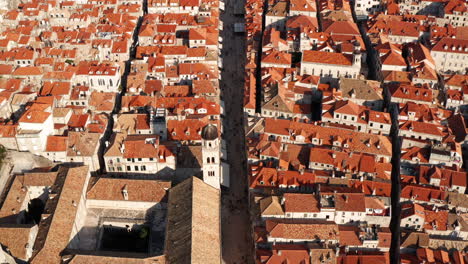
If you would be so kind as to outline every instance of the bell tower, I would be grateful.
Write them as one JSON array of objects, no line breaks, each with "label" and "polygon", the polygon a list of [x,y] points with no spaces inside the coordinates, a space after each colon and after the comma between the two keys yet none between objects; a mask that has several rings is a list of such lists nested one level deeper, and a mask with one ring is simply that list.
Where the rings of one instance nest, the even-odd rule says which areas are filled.
[{"label": "bell tower", "polygon": [[218,131],[218,129],[215,125],[209,124],[203,127],[201,134],[202,140],[202,156],[203,162],[202,166],[203,176],[203,181],[218,189],[220,188],[220,181],[221,183],[220,174],[221,169],[220,150],[220,141]]}]

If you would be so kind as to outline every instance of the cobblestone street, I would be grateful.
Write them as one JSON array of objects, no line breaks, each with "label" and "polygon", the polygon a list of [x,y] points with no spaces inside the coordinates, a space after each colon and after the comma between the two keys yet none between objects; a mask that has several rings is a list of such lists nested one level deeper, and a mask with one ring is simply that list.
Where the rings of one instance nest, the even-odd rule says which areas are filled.
[{"label": "cobblestone street", "polygon": [[221,89],[221,94],[225,103],[224,134],[224,138],[226,142],[228,155],[228,162],[230,165],[230,189],[222,192],[222,221],[223,253],[223,261],[228,264],[253,263],[253,245],[250,228],[246,171],[245,141],[243,125],[243,103],[245,52],[245,36],[240,34],[234,34],[233,29],[235,23],[243,22],[243,17],[238,17],[234,15],[235,8],[242,8],[245,1],[235,1],[229,0],[225,2],[225,12],[220,16],[225,26],[222,32],[223,44],[222,55],[224,68],[222,72]]}]

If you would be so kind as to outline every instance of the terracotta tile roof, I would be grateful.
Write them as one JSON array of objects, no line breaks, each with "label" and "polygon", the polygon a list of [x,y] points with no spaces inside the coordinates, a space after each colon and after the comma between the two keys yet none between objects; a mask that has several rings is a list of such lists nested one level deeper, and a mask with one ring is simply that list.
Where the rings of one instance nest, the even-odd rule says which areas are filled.
[{"label": "terracotta tile roof", "polygon": [[425,63],[418,64],[420,65],[412,70],[416,72],[414,78],[422,79],[425,80],[429,80],[437,82],[438,81],[438,77],[437,73],[434,68],[433,68],[429,66]]},{"label": "terracotta tile roof", "polygon": [[281,185],[298,187],[301,186],[308,186],[310,187],[316,184],[316,178],[317,174],[323,174],[327,175],[327,172],[319,171],[315,171],[315,173],[307,172],[302,173],[295,171],[283,171],[279,172],[277,169],[260,166],[261,167],[253,166],[251,169],[250,184],[250,188],[278,188],[277,186]]},{"label": "terracotta tile roof", "polygon": [[207,33],[207,29],[205,28],[193,28],[189,29],[189,39],[192,40],[206,40]]},{"label": "terracotta tile roof", "polygon": [[388,137],[377,135],[357,132],[334,128],[328,127],[322,127],[317,125],[278,119],[266,118],[265,121],[265,133],[277,135],[286,136],[293,140],[298,136],[290,134],[301,135],[302,131],[306,132],[305,143],[311,142],[315,138],[319,139],[322,141],[320,145],[332,145],[336,142],[347,143],[349,150],[356,152],[391,156],[391,144]]},{"label": "terracotta tile roof", "polygon": [[426,29],[418,23],[414,22],[399,21],[391,20],[378,20],[373,26],[369,28],[368,33],[371,34],[377,34],[382,33],[390,35],[399,36],[406,36],[418,38],[420,34],[420,32]]},{"label": "terracotta tile roof", "polygon": [[67,142],[68,138],[65,136],[48,136],[45,150],[47,152],[65,152],[67,149]]},{"label": "terracotta tile roof", "polygon": [[351,255],[352,253],[344,255],[341,255],[337,257],[337,264],[359,264],[363,263],[384,264],[390,264],[389,252],[370,252],[360,251],[355,255]]},{"label": "terracotta tile roof", "polygon": [[144,85],[144,93],[148,94],[149,95],[154,95],[162,90],[163,85],[161,80],[145,80]]},{"label": "terracotta tile roof", "polygon": [[5,15],[4,18],[8,20],[17,20],[18,16],[19,16],[20,12],[16,10],[12,10],[8,11]]},{"label": "terracotta tile roof", "polygon": [[353,59],[352,55],[347,54],[337,53],[318,51],[307,50],[303,52],[302,62],[311,63],[325,64],[342,65],[349,66],[353,65]]},{"label": "terracotta tile roof", "polygon": [[348,184],[350,186],[355,188],[359,188],[365,195],[370,196],[368,195],[376,196],[391,197],[391,183],[386,182],[368,181],[367,180],[363,181],[350,180]]},{"label": "terracotta tile roof", "polygon": [[287,15],[288,2],[284,1],[279,1],[275,3],[270,7],[269,7],[267,12],[266,14],[267,16],[271,16],[286,17]]},{"label": "terracotta tile roof", "polygon": [[392,50],[381,57],[380,60],[383,66],[384,65],[390,65],[403,66],[407,66],[406,62],[402,56],[402,55]]},{"label": "terracotta tile roof", "polygon": [[259,202],[259,209],[262,216],[271,215],[284,216],[284,211],[281,204],[278,196],[268,196],[264,198],[262,198]]},{"label": "terracotta tile roof", "polygon": [[448,211],[446,210],[438,210],[434,211],[431,209],[427,209],[424,211],[425,217],[424,228],[425,230],[429,230],[446,231],[448,226]]},{"label": "terracotta tile roof", "polygon": [[[289,18],[286,23],[286,27],[291,29],[300,28],[300,29],[307,28],[313,30],[318,29],[318,21],[316,17],[314,17],[303,15],[297,15],[299,16],[294,16]],[[301,1],[303,0],[298,0]]]},{"label": "terracotta tile roof", "polygon": [[218,90],[217,85],[215,85],[212,81],[206,80],[193,80],[192,83],[192,93],[196,95],[209,94],[215,94]]},{"label": "terracotta tile roof", "polygon": [[427,163],[429,162],[430,150],[429,148],[422,148],[414,146],[406,149],[402,149],[402,153],[401,160],[417,161],[421,163]]},{"label": "terracotta tile roof", "polygon": [[[194,119],[187,119],[183,120],[168,120],[167,123],[168,140],[179,141],[197,141],[201,140],[201,131],[203,127],[210,123],[220,127],[219,121],[213,122],[209,122],[208,120]],[[221,133],[220,131],[217,132]]]},{"label": "terracotta tile roof", "polygon": [[89,106],[95,107],[95,111],[102,111],[109,112],[113,110],[116,97],[116,94],[111,92],[100,92],[94,91],[93,93],[92,91],[89,101]]},{"label": "terracotta tile roof", "polygon": [[432,103],[433,97],[433,90],[426,88],[419,88],[414,86],[408,85],[392,85],[389,89],[391,96],[394,97],[409,100],[413,100],[427,102]]},{"label": "terracotta tile roof", "polygon": [[67,124],[68,127],[71,128],[86,128],[84,127],[88,124],[90,117],[90,115],[88,114],[72,114]]},{"label": "terracotta tile roof", "polygon": [[291,0],[290,3],[289,10],[292,11],[315,12],[317,11],[317,8],[315,0]]},{"label": "terracotta tile roof", "polygon": [[466,14],[468,11],[467,5],[465,1],[457,0],[449,0],[445,6],[444,8],[445,14],[453,14],[456,12],[467,15]]},{"label": "terracotta tile roof", "polygon": [[51,95],[52,96],[56,96],[69,95],[70,93],[71,84],[68,82],[52,82],[46,81],[44,83],[40,93],[41,96],[47,96]]},{"label": "terracotta tile roof", "polygon": [[27,194],[27,189],[24,185],[21,176],[16,176],[13,181],[10,187],[6,197],[3,202],[2,206],[0,210],[0,215],[1,223],[5,223],[16,224],[17,218],[23,208],[23,204],[26,198]]},{"label": "terracotta tile roof", "polygon": [[422,218],[424,221],[425,215],[424,208],[422,205],[418,204],[414,203],[416,204],[404,204],[402,205],[401,218],[404,219],[409,217],[416,216]]},{"label": "terracotta tile roof", "polygon": [[153,202],[155,203],[166,202],[167,191],[171,186],[171,182],[167,181],[144,180],[134,179],[126,179],[104,178],[100,177],[100,178],[93,179],[93,183],[90,183],[91,187],[87,193],[87,199],[99,200],[122,201],[126,201],[123,194],[123,190],[126,190],[128,194],[128,201],[141,202]]},{"label": "terracotta tile roof", "polygon": [[357,26],[354,22],[350,21],[338,21],[324,20],[322,23],[323,30],[325,33],[334,34],[353,35],[360,36],[360,34],[359,30]]},{"label": "terracotta tile roof", "polygon": [[[56,203],[55,209],[51,214],[48,221],[42,220],[39,229],[38,237],[34,247],[35,251],[31,263],[37,264],[42,263],[60,262],[61,258],[60,253],[67,247],[75,224],[78,207],[81,201],[84,186],[89,174],[87,165],[73,168],[61,168],[58,174],[64,174],[63,186],[55,188],[61,188],[59,195],[55,197]],[[45,234],[45,238],[40,236]]]},{"label": "terracotta tile roof", "polygon": [[16,136],[16,132],[18,125],[12,125],[6,124],[4,125],[0,125],[0,137],[7,138],[15,137]]},{"label": "terracotta tile roof", "polygon": [[206,110],[206,115],[220,115],[220,106],[205,98],[181,97],[172,97],[170,98],[158,98],[154,100],[153,107],[160,108],[165,108],[169,110],[173,113],[182,113],[186,112],[187,113],[192,111],[197,114],[201,108]]},{"label": "terracotta tile roof", "polygon": [[298,75],[297,78],[297,83],[302,84],[309,84],[318,85],[320,82],[320,76],[308,75]]},{"label": "terracotta tile roof", "polygon": [[448,118],[448,127],[450,128],[451,132],[455,137],[455,141],[458,142],[462,142],[468,134],[468,132],[466,122],[464,118],[461,114],[455,114]]},{"label": "terracotta tile roof", "polygon": [[389,229],[384,230],[386,231],[382,231],[378,232],[378,241],[379,239],[378,247],[381,248],[390,248],[391,244],[392,234]]},{"label": "terracotta tile roof", "polygon": [[386,208],[384,203],[377,197],[370,197],[366,196],[365,199],[365,208],[368,209],[379,209],[383,210]]},{"label": "terracotta tile roof", "polygon": [[284,202],[284,208],[285,212],[305,212],[309,213],[314,212],[320,212],[320,203],[317,198],[312,194],[289,193],[285,193],[283,196]]},{"label": "terracotta tile roof", "polygon": [[400,120],[406,120],[401,117],[408,117],[409,115],[413,115],[414,119],[421,122],[428,122],[438,124],[442,121],[452,116],[453,112],[445,109],[435,107],[431,107],[425,104],[419,104],[412,102],[407,102],[407,103],[399,105],[399,112]]},{"label": "terracotta tile roof", "polygon": [[446,193],[438,188],[426,187],[414,185],[407,185],[402,188],[401,194],[401,198],[410,199],[414,197],[416,201],[421,201],[428,202],[434,200],[432,199],[439,200],[444,200],[446,197]]},{"label": "terracotta tile roof", "polygon": [[78,156],[85,157],[89,157],[95,155],[99,144],[99,139],[101,135],[98,133],[79,132],[69,131],[68,134],[68,142],[67,157],[74,157]]},{"label": "terracotta tile roof", "polygon": [[348,78],[340,78],[339,85],[339,91],[341,91],[343,97],[349,98],[353,98],[363,100],[370,100],[374,101],[383,99],[383,92],[379,82],[370,80],[364,80]]},{"label": "terracotta tile roof", "polygon": [[339,232],[338,227],[335,223],[329,222],[305,221],[291,221],[279,219],[278,220],[266,220],[266,229],[269,233],[269,237],[274,238],[281,238],[299,240],[339,240]]},{"label": "terracotta tile roof", "polygon": [[14,91],[19,90],[22,86],[22,79],[0,79],[0,89],[2,89]]},{"label": "terracotta tile roof", "polygon": [[149,130],[150,128],[148,115],[146,114],[119,114],[114,124],[114,131],[125,131],[129,134],[137,134],[137,130]]},{"label": "terracotta tile roof", "polygon": [[23,67],[19,67],[13,71],[12,75],[17,76],[27,76],[42,75],[43,73],[42,69],[40,67],[30,66],[27,66]]},{"label": "terracotta tile roof", "polygon": [[179,64],[178,65],[178,74],[181,75],[195,75],[200,79],[213,79],[217,78],[218,74],[218,71],[213,68],[213,67],[203,63],[181,63]]},{"label": "terracotta tile roof", "polygon": [[468,75],[463,75],[455,74],[447,77],[444,82],[445,84],[446,85],[460,87],[460,88],[468,84]]},{"label": "terracotta tile roof", "polygon": [[467,54],[468,52],[468,40],[461,39],[447,38],[443,38],[439,41],[432,47],[431,52],[433,51],[440,52],[461,53]]},{"label": "terracotta tile roof", "polygon": [[128,51],[128,42],[125,40],[121,41],[114,41],[112,47],[112,53],[127,53]]},{"label": "terracotta tile roof", "polygon": [[152,97],[148,96],[144,96],[139,95],[135,96],[123,96],[122,99],[122,108],[139,107],[143,107],[149,105],[150,105],[153,100]]},{"label": "terracotta tile roof", "polygon": [[324,0],[319,0],[318,3],[319,11],[323,13],[327,11],[340,11],[347,12],[351,13],[351,10],[349,1],[345,0],[330,1]]},{"label": "terracotta tile roof", "polygon": [[412,83],[411,82],[411,76],[409,72],[397,71],[382,71],[383,79],[386,82],[398,82],[408,84]]},{"label": "terracotta tile roof", "polygon": [[420,43],[410,43],[406,45],[406,47],[409,51],[410,52],[409,57],[410,64],[415,65],[421,63],[426,60],[434,66],[435,66],[435,62],[431,54],[429,49]]},{"label": "terracotta tile roof", "polygon": [[448,187],[457,186],[462,186],[467,187],[468,183],[468,174],[464,171],[457,170],[453,170],[449,168],[440,168],[433,166],[428,166],[420,165],[418,172],[418,184],[429,184],[431,179],[440,179],[439,185]]},{"label": "terracotta tile roof", "polygon": [[8,75],[12,73],[13,71],[13,66],[11,65],[1,64],[0,67],[0,75]]},{"label": "terracotta tile roof", "polygon": [[262,261],[262,263],[271,264],[288,263],[288,262],[292,263],[311,264],[310,260],[309,251],[305,246],[301,245],[290,245],[284,244],[282,245],[277,245],[273,246],[273,249],[269,252],[271,253],[265,261]]},{"label": "terracotta tile roof", "polygon": [[33,245],[28,244],[34,240],[30,241],[31,234],[37,227],[30,225],[14,225],[10,226],[0,226],[0,233],[2,234],[0,237],[0,243],[8,249],[14,257],[21,259],[26,261],[29,257],[27,254],[27,249]]},{"label": "terracotta tile roof", "polygon": [[281,52],[277,51],[274,51],[269,54],[264,54],[262,59],[262,63],[279,64],[287,65],[291,65],[292,59],[290,58],[292,58],[290,53]]},{"label": "terracotta tile roof", "polygon": [[365,212],[365,206],[364,193],[353,193],[351,194],[336,194],[335,197],[335,207],[337,211],[359,212]]},{"label": "terracotta tile roof", "polygon": [[26,173],[25,172],[23,176],[17,176],[24,186],[51,186],[55,183],[58,173],[59,172],[51,172],[47,171],[45,172],[32,172]]},{"label": "terracotta tile roof", "polygon": [[34,60],[34,65],[36,66],[51,65],[51,66],[55,64],[55,60],[54,58],[50,58],[40,57],[41,58],[36,58],[35,62]]},{"label": "terracotta tile roof", "polygon": [[208,51],[206,47],[198,47],[196,48],[188,48],[186,54],[188,58],[198,58],[205,57],[208,55]]},{"label": "terracotta tile roof", "polygon": [[88,64],[82,63],[84,64],[79,65],[77,71],[76,70],[76,75],[86,75],[97,76],[106,75],[110,76],[119,74],[118,67],[112,66],[105,64],[99,64],[97,65],[89,63]]},{"label": "terracotta tile roof", "polygon": [[401,233],[401,243],[400,247],[402,248],[421,247],[428,247],[429,245],[429,234],[417,232],[410,232],[406,233]]},{"label": "terracotta tile roof", "polygon": [[188,97],[190,94],[190,86],[186,85],[167,85],[162,88],[161,93],[166,97]]},{"label": "terracotta tile roof", "polygon": [[51,115],[51,113],[42,111],[34,110],[27,110],[20,118],[18,121],[18,122],[23,123],[44,123]]},{"label": "terracotta tile roof", "polygon": [[89,87],[85,86],[78,85],[78,86],[73,87],[70,95],[70,99],[73,100],[79,100],[83,98],[87,98],[88,97]]},{"label": "terracotta tile roof", "polygon": [[93,114],[92,118],[90,122],[87,126],[87,131],[90,133],[96,133],[101,134],[105,132],[108,122],[109,117],[108,116],[107,114],[103,113],[99,114]]},{"label": "terracotta tile roof", "polygon": [[176,150],[175,146],[169,142],[162,144],[159,143],[159,136],[155,135],[126,135],[119,133],[113,135],[110,147],[106,151],[104,156],[109,157],[138,158],[157,158],[161,162],[166,162],[166,158],[171,156],[175,158]]},{"label": "terracotta tile roof", "polygon": [[129,136],[125,139],[124,143],[125,149],[123,155],[124,158],[142,158],[159,157],[158,149],[159,145],[158,143],[154,144],[147,143],[146,139],[151,139],[155,136]]},{"label": "terracotta tile roof", "polygon": [[377,166],[376,157],[370,155],[344,152],[336,150],[336,151],[330,149],[324,148],[315,147],[310,149],[309,163],[314,163],[325,164],[333,166],[337,171],[341,171],[355,173],[362,172],[373,173],[377,173]]},{"label": "terracotta tile roof", "polygon": [[420,133],[433,135],[441,137],[442,137],[448,134],[442,130],[445,128],[439,125],[423,122],[411,121],[407,121],[401,124],[400,125],[400,130],[407,131],[411,131],[414,133]]},{"label": "terracotta tile roof", "polygon": [[214,188],[196,177],[192,177],[170,189],[169,196],[166,236],[164,250],[169,263],[205,263],[213,264],[221,262],[221,230],[219,224],[221,220],[220,209],[220,190]]},{"label": "terracotta tile roof", "polygon": [[357,226],[348,226],[340,225],[339,228],[339,240],[340,246],[362,246],[362,241],[361,241],[359,236],[360,230]]}]

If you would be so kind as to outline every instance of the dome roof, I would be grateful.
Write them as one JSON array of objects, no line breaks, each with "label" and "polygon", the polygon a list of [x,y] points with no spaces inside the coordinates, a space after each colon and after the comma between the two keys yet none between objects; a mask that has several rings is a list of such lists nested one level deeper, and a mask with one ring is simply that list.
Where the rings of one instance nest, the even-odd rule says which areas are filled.
[{"label": "dome roof", "polygon": [[218,138],[218,130],[216,126],[211,124],[209,124],[204,127],[203,128],[201,134],[202,139],[207,140],[213,140]]}]

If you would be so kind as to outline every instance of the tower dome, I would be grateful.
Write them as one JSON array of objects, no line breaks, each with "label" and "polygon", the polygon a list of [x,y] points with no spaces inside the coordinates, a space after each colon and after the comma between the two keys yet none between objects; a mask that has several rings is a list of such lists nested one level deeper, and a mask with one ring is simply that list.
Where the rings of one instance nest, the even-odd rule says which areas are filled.
[{"label": "tower dome", "polygon": [[218,138],[218,130],[216,126],[211,124],[207,124],[209,125],[204,126],[202,130],[201,135],[202,139],[207,140],[214,140]]}]

